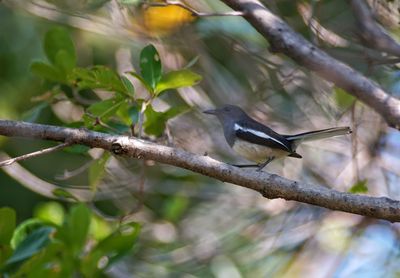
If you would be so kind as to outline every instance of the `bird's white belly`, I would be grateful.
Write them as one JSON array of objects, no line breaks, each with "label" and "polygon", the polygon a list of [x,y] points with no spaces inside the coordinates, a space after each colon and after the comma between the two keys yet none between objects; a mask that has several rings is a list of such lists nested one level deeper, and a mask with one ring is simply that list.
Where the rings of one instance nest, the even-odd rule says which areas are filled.
[{"label": "bird's white belly", "polygon": [[253,161],[259,163],[264,163],[267,159],[272,157],[277,158],[283,157],[288,155],[290,153],[283,150],[277,149],[273,149],[268,147],[247,142],[238,138],[234,143],[232,147],[235,152],[242,156],[250,161]]}]

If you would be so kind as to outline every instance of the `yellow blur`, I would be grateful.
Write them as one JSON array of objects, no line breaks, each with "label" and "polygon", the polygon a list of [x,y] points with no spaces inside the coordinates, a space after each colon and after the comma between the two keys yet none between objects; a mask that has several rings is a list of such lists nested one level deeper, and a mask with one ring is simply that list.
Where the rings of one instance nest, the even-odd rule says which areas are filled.
[{"label": "yellow blur", "polygon": [[151,6],[147,8],[143,11],[142,23],[145,30],[148,35],[153,36],[166,36],[171,34],[179,30],[183,26],[192,22],[197,19],[196,15],[195,15],[190,11],[180,6],[176,5],[169,5],[167,6]]}]

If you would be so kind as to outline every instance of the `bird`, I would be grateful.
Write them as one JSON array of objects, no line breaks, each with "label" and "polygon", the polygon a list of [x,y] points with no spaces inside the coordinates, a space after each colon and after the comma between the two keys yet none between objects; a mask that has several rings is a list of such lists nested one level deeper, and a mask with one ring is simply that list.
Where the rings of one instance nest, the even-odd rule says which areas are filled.
[{"label": "bird", "polygon": [[267,165],[275,159],[286,157],[302,158],[302,156],[296,152],[297,147],[304,141],[308,141],[327,138],[335,136],[350,134],[352,132],[350,127],[337,127],[318,130],[292,135],[284,135],[276,132],[267,126],[253,119],[244,112],[240,107],[233,105],[226,105],[219,108],[203,111],[204,113],[216,116],[222,126],[225,138],[227,142],[233,150],[241,156],[252,162],[256,162],[257,164],[238,165],[232,164],[233,166],[242,167],[258,167],[256,171],[260,171]]}]

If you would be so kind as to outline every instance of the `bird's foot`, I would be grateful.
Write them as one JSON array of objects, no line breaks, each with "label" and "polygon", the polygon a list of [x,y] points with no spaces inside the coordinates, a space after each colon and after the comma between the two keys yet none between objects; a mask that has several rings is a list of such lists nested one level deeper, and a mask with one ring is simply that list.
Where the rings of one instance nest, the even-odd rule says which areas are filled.
[{"label": "bird's foot", "polygon": [[258,172],[263,170],[263,167],[264,169],[267,165],[268,164],[272,161],[273,161],[275,157],[270,157],[269,159],[264,162],[260,164],[257,165],[258,167],[256,171],[258,171]]}]

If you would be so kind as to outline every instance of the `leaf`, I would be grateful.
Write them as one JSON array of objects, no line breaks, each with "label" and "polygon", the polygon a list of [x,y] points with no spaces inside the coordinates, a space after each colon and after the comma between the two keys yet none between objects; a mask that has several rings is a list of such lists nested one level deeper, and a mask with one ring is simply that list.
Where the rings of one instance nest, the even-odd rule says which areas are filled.
[{"label": "leaf", "polygon": [[126,100],[122,100],[119,98],[112,98],[106,100],[95,103],[88,107],[87,112],[89,112],[92,116],[97,117],[105,121],[110,117],[114,115],[119,108],[124,102]]},{"label": "leaf", "polygon": [[187,208],[189,204],[189,200],[187,197],[181,196],[173,196],[175,197],[169,199],[164,207],[163,211],[164,215],[164,218],[171,221],[176,221],[180,218]]},{"label": "leaf", "polygon": [[121,226],[117,230],[107,237],[98,243],[95,249],[100,250],[105,253],[110,252],[108,253],[113,253],[116,251],[120,252],[124,252],[129,250],[139,234],[140,230],[140,225],[137,223],[128,223],[130,224],[125,224]]},{"label": "leaf", "polygon": [[128,126],[132,124],[134,124],[138,122],[139,112],[139,108],[137,104],[136,103],[133,105],[126,102],[124,102],[119,108],[117,112],[116,113],[121,120],[122,120],[124,124]]},{"label": "leaf", "polygon": [[122,82],[125,88],[125,93],[126,91],[129,95],[134,96],[135,90],[133,85],[129,79],[128,78],[124,76],[120,76]]},{"label": "leaf", "polygon": [[126,90],[125,86],[118,74],[111,69],[104,66],[95,66],[89,69],[83,68],[75,68],[69,77],[73,83],[75,81],[79,89],[103,89],[109,91],[120,93],[124,93]]},{"label": "leaf", "polygon": [[13,208],[4,207],[0,209],[0,245],[5,245],[9,244],[11,239],[13,235],[14,230],[16,226],[16,215],[15,210],[11,209]]},{"label": "leaf", "polygon": [[42,62],[33,62],[30,67],[30,71],[34,74],[42,78],[55,82],[61,82],[61,83],[65,82],[65,79],[63,73],[58,69],[52,66]]},{"label": "leaf", "polygon": [[202,78],[201,76],[187,69],[182,70],[174,71],[173,71],[163,75],[156,88],[156,94],[158,94],[163,91],[169,89],[175,89],[183,87],[192,86],[198,83]]},{"label": "leaf", "polygon": [[160,112],[154,111],[151,105],[148,105],[145,111],[146,120],[145,121],[143,126],[146,133],[150,135],[154,135],[158,137],[162,135],[164,132],[166,126],[166,122],[170,119],[183,112],[186,111],[186,107],[175,107],[171,108],[165,112]]},{"label": "leaf", "polygon": [[335,87],[334,90],[334,97],[338,106],[339,106],[344,110],[346,110],[354,103],[355,99],[354,97],[343,90],[341,88]]},{"label": "leaf", "polygon": [[131,251],[140,233],[141,227],[138,223],[130,223],[121,225],[118,229],[104,239],[100,241],[97,245],[86,258],[84,264],[85,272],[89,273],[93,271],[94,268],[98,268],[101,259],[106,258],[105,265],[100,269],[104,269],[110,266],[116,262],[130,251]]},{"label": "leaf", "polygon": [[6,264],[9,265],[22,261],[32,256],[38,252],[46,246],[50,241],[50,235],[54,230],[54,228],[48,226],[44,226],[39,228],[35,230],[26,237],[17,247],[15,251],[11,257],[7,260]]},{"label": "leaf", "polygon": [[31,218],[21,223],[15,230],[13,234],[13,236],[11,240],[11,245],[13,249],[17,248],[17,247],[32,231],[36,230],[41,227],[45,226],[49,226],[42,221],[38,219]]},{"label": "leaf", "polygon": [[357,193],[366,193],[368,192],[367,181],[369,180],[365,179],[364,180],[360,180],[355,183],[350,189],[349,192],[352,193],[356,194]]},{"label": "leaf", "polygon": [[91,216],[90,210],[84,204],[80,203],[81,204],[74,205],[71,209],[62,228],[61,227],[58,234],[57,234],[73,252],[74,254],[78,254],[82,249],[85,243],[88,234]]},{"label": "leaf", "polygon": [[155,47],[150,44],[143,49],[140,54],[140,64],[141,74],[143,78],[153,91],[154,91],[158,83],[161,78],[162,71],[162,67],[160,57]]},{"label": "leaf", "polygon": [[52,191],[52,194],[56,197],[62,199],[69,199],[75,201],[79,201],[77,197],[76,197],[71,193],[65,189],[61,188],[57,188]]},{"label": "leaf", "polygon": [[106,151],[100,158],[95,160],[91,165],[89,169],[89,173],[88,176],[90,189],[93,191],[96,191],[98,185],[104,176],[105,174],[105,167],[106,163],[110,157],[110,154]]},{"label": "leaf", "polygon": [[51,223],[59,226],[62,225],[64,218],[65,213],[64,210],[63,206],[59,203],[53,201],[51,202],[42,203],[38,205],[37,205],[34,211],[34,214],[35,218],[39,219],[45,222],[46,223]]},{"label": "leaf", "polygon": [[136,73],[131,71],[132,72],[127,72],[134,77],[139,80],[146,89],[148,92],[152,92],[152,89],[143,78],[143,77]]},{"label": "leaf", "polygon": [[135,242],[140,232],[141,228],[140,224],[133,222],[128,224],[124,224],[119,227],[117,231],[116,231],[106,238],[98,243],[94,250],[100,250],[104,253],[108,253],[114,257],[118,257],[124,254],[130,250]]},{"label": "leaf", "polygon": [[[12,277],[61,277],[59,268],[51,267],[59,264],[61,257],[65,251],[65,247],[63,243],[58,241],[52,241],[37,254],[24,262],[13,275]],[[71,277],[70,275],[66,277]]]},{"label": "leaf", "polygon": [[62,49],[57,52],[55,59],[55,65],[65,73],[68,73],[72,71],[75,66],[76,61],[70,55],[68,52]]},{"label": "leaf", "polygon": [[[57,65],[63,69],[72,69],[76,64],[76,57],[75,48],[72,40],[68,32],[65,28],[60,27],[56,27],[48,31],[45,36],[44,41],[44,49],[47,57],[53,65]],[[59,54],[62,50],[63,54]],[[67,58],[70,61],[66,61]]]}]

